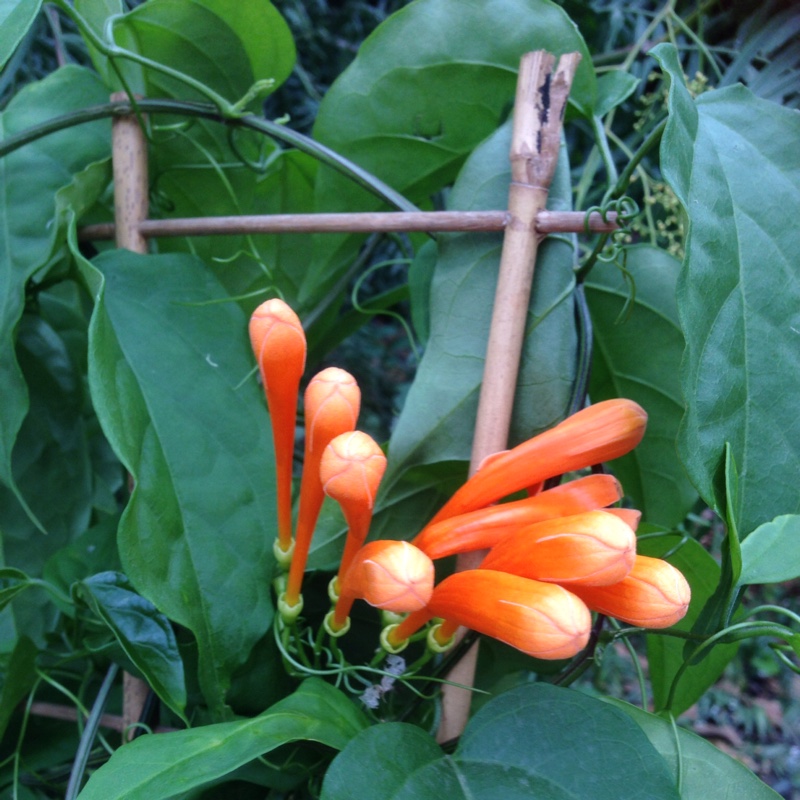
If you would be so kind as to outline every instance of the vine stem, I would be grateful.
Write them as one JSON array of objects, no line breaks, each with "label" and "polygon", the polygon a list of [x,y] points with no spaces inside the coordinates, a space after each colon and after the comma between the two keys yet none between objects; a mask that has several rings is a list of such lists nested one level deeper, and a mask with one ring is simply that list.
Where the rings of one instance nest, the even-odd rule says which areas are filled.
[{"label": "vine stem", "polygon": [[43,137],[74,126],[106,118],[130,115],[137,112],[155,114],[179,114],[184,116],[205,118],[225,125],[252,130],[283,142],[313,157],[347,177],[365,189],[399,210],[413,212],[420,211],[417,207],[396,191],[370,173],[338,153],[313,139],[272,121],[252,115],[225,117],[213,106],[196,102],[162,99],[141,99],[133,103],[127,100],[88,107],[79,111],[57,117],[27,129],[0,142],[0,158],[29,143]]}]

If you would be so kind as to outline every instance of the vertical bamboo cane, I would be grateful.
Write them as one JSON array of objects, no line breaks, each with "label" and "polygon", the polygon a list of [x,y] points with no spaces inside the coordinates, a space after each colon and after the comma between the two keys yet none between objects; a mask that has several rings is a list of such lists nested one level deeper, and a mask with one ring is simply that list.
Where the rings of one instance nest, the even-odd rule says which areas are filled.
[{"label": "vertical bamboo cane", "polygon": [[[511,181],[508,210],[511,218],[505,232],[475,429],[470,469],[473,474],[486,456],[506,448],[526,323],[535,263],[540,235],[536,229],[536,216],[544,207],[559,154],[562,119],[580,53],[562,55],[554,73],[555,57],[543,50],[524,54],[521,61],[515,101],[511,151]],[[439,741],[446,741],[461,734],[467,722],[471,697],[470,690],[445,685],[443,689],[442,718],[438,734]],[[478,651],[477,643],[448,675],[448,680],[466,686],[473,685]],[[485,553],[479,552],[459,555],[456,570],[477,568]]]},{"label": "vertical bamboo cane", "polygon": [[[114,184],[115,234],[117,247],[145,255],[148,249],[146,240],[139,230],[139,224],[148,217],[148,168],[146,138],[135,116],[115,117],[112,126],[112,155]],[[123,731],[139,721],[149,689],[147,683],[125,672],[123,676]],[[127,101],[128,97],[123,91],[111,95],[111,102]],[[129,739],[131,734],[122,734]]]}]

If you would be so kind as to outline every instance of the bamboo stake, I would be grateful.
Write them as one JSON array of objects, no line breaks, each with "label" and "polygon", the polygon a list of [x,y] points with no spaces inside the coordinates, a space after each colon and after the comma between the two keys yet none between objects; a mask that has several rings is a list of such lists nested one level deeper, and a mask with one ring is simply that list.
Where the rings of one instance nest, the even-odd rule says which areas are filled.
[{"label": "bamboo stake", "polygon": [[[120,116],[114,118],[112,125],[112,157],[113,167],[116,246],[145,255],[148,251],[147,241],[140,231],[140,224],[146,219],[149,210],[148,195],[148,166],[146,140],[136,116]],[[123,732],[139,721],[150,688],[144,681],[125,672],[123,676]],[[129,99],[125,92],[111,94],[111,102],[123,102]],[[130,739],[130,734],[123,733],[123,737]]]},{"label": "bamboo stake", "polygon": [[[504,230],[511,218],[509,211],[384,212],[254,215],[142,220],[138,225],[139,234],[148,238],[161,237],[261,234],[347,232],[494,232]],[[536,218],[536,231],[540,234],[583,231],[586,222],[584,212],[549,211],[541,210]],[[114,239],[116,227],[112,222],[84,226],[79,232],[80,239],[88,241]],[[609,213],[607,222],[596,211],[589,215],[589,231],[594,232],[612,232],[617,229],[615,212]]]},{"label": "bamboo stake", "polygon": [[[485,457],[506,448],[538,246],[541,235],[536,226],[537,218],[544,208],[559,153],[561,124],[570,88],[580,57],[578,53],[564,54],[554,72],[555,57],[542,50],[522,56],[515,100],[511,152],[511,184],[509,192],[509,210],[511,220],[505,231],[474,436],[470,470],[473,474]],[[442,718],[438,734],[439,741],[446,741],[462,734],[468,718],[471,691],[446,684],[443,688]],[[448,680],[463,686],[473,686],[478,649],[477,643],[448,675]],[[479,565],[484,554],[479,552],[460,555],[457,560],[456,570],[472,569]]]}]

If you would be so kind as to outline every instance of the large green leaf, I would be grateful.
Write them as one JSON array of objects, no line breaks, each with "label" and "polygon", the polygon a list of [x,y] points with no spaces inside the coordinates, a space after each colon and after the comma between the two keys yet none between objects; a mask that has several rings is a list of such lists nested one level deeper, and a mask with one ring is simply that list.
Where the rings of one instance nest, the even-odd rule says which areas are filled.
[{"label": "large green leaf", "polygon": [[[423,358],[390,441],[387,485],[409,467],[443,461],[469,461],[479,391],[481,384],[502,240],[499,234],[456,234],[442,237],[430,295],[430,335]],[[575,374],[577,338],[575,329],[573,296],[573,249],[571,239],[551,236],[539,248],[510,438],[513,445],[560,421],[567,412]],[[459,176],[451,195],[450,208],[469,210],[503,207],[508,200],[510,128],[508,122],[474,152]],[[560,160],[547,206],[559,209],[569,208],[570,196],[566,158]]]},{"label": "large green leaf", "polygon": [[340,692],[314,677],[304,682],[297,691],[255,718],[199,727],[191,730],[141,737],[116,751],[108,763],[94,773],[79,796],[80,800],[165,800],[224,776],[250,761],[292,741],[311,740],[341,750],[366,724],[363,714]]},{"label": "large green leaf", "polygon": [[795,210],[800,204],[800,117],[792,111],[757,98],[740,86],[709,92],[693,101],[685,87],[675,51],[664,44],[653,52],[670,76],[669,121],[660,146],[663,173],[685,207],[690,223],[678,300],[687,349],[681,374],[687,407],[679,441],[680,455],[701,495],[725,515],[723,456],[725,443],[729,441],[739,473],[739,500],[732,512],[742,538],[779,514],[798,513],[800,506],[795,477],[800,469],[800,419],[796,412],[796,398],[800,392],[800,281],[798,269],[800,242]]},{"label": "large green leaf", "polygon": [[[542,48],[556,54],[578,50],[583,56],[571,93],[572,101],[589,110],[594,105],[596,92],[594,73],[586,46],[574,24],[560,7],[548,0],[418,0],[394,14],[363,43],[356,58],[325,95],[314,127],[314,136],[416,201],[452,182],[467,155],[503,121],[513,103],[518,66],[523,53]],[[352,241],[341,237],[317,236],[315,262],[306,279],[302,301],[307,304],[336,281],[344,250]],[[362,189],[327,170],[321,170],[317,189],[319,208],[327,210],[371,209],[377,202]],[[504,196],[496,208],[505,208],[507,200]]]},{"label": "large green leaf", "polygon": [[[568,689],[561,689],[545,684],[528,684],[504,693],[485,704],[468,725],[453,756],[444,756],[429,735],[408,726],[376,726],[357,736],[334,761],[323,787],[322,800],[346,800],[374,796],[392,800],[432,800],[446,796],[452,800],[530,800],[614,799],[658,798],[664,800],[680,798],[668,767],[639,727],[621,712],[596,699]],[[380,794],[373,794],[372,786],[381,787]]]},{"label": "large green leaf", "polygon": [[[71,210],[77,213],[94,202],[103,187],[96,169],[87,169],[91,164],[107,157],[110,149],[110,124],[102,121],[53,134],[23,147],[0,160],[0,342],[0,384],[3,388],[3,401],[0,405],[0,481],[14,491],[19,501],[24,502],[12,474],[12,450],[28,407],[28,393],[15,353],[16,330],[23,312],[26,284],[37,271],[47,263],[56,246],[64,237],[64,221]],[[48,119],[107,99],[107,94],[95,75],[81,68],[69,66],[57,71],[41,82],[27,85],[0,115],[0,135],[7,137]]]},{"label": "large green leaf", "polygon": [[[678,534],[640,540],[637,550],[640,554],[655,557],[664,557],[684,574],[690,584],[692,596],[687,614],[673,629],[690,633],[710,597],[714,594],[720,579],[720,567],[698,542],[690,539],[683,539]],[[685,639],[661,634],[652,634],[647,637],[647,650],[655,710],[666,710],[673,681],[688,655]],[[681,677],[675,689],[670,710],[677,716],[692,706],[717,679],[738,650],[739,644],[717,645],[698,663],[688,667]]]},{"label": "large green leaf", "polygon": [[675,290],[680,264],[664,251],[647,245],[640,245],[627,249],[627,266],[635,282],[635,302],[628,312],[622,313],[630,291],[620,270],[610,264],[597,264],[586,284],[586,294],[593,320],[594,350],[590,391],[593,401],[616,397],[627,397],[641,404],[649,414],[647,432],[643,441],[632,453],[616,461],[614,469],[635,506],[642,510],[646,521],[670,527],[679,524],[691,508],[697,496],[676,454],[676,438],[684,407],[680,390],[679,370],[684,344],[679,324]]},{"label": "large green leaf", "polygon": [[273,562],[270,552],[275,517],[272,450],[262,394],[254,379],[240,385],[252,368],[252,357],[246,335],[247,320],[236,304],[226,301],[222,288],[202,263],[190,256],[171,255],[144,257],[121,250],[100,255],[95,265],[105,278],[90,328],[90,384],[97,413],[114,448],[135,479],[135,488],[120,525],[119,546],[124,568],[137,590],[169,617],[192,630],[199,643],[201,687],[211,708],[220,714],[230,675],[270,624],[272,612],[269,591]]},{"label": "large green leaf", "polygon": [[742,569],[738,579],[739,585],[745,585],[788,581],[800,576],[800,515],[783,515],[758,527],[741,545]]},{"label": "large green leaf", "polygon": [[0,70],[4,66],[32,24],[41,7],[41,0],[0,0]]},{"label": "large green leaf", "polygon": [[166,705],[182,718],[186,702],[186,690],[183,665],[174,633],[168,620],[151,603],[136,592],[125,576],[117,572],[103,572],[82,581],[75,589],[99,618],[104,622],[113,633],[126,655],[142,674],[148,683]]},{"label": "large green leaf", "polygon": [[[188,75],[209,87],[231,102],[239,101],[257,80],[273,79],[277,87],[290,75],[295,59],[294,44],[288,26],[269,0],[252,0],[246,3],[232,3],[227,0],[152,0],[133,10],[115,24],[114,31],[122,44],[156,62]],[[144,73],[144,83],[133,87],[151,97],[181,97],[187,99],[206,99],[171,76],[148,68]]]},{"label": "large green leaf", "polygon": [[603,699],[622,711],[640,726],[652,745],[663,757],[676,782],[680,782],[680,796],[682,800],[707,800],[711,798],[747,798],[751,800],[776,800],[780,796],[759,779],[741,763],[727,755],[706,740],[683,728],[675,727],[668,721],[615,698]]}]

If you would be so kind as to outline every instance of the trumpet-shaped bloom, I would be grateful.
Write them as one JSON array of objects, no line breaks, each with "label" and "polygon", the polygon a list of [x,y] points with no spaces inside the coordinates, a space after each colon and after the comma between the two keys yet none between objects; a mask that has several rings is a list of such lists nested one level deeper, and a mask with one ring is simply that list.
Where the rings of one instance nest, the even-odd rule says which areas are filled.
[{"label": "trumpet-shaped bloom", "polygon": [[413,540],[414,544],[435,559],[455,554],[491,548],[521,527],[546,520],[572,515],[604,507],[621,499],[622,491],[620,484],[613,476],[597,474],[584,477],[553,488],[529,498],[462,514],[427,525]]},{"label": "trumpet-shaped bloom", "polygon": [[279,548],[284,554],[290,550],[292,538],[291,488],[296,416],[299,383],[305,366],[306,354],[306,339],[300,320],[291,308],[280,299],[271,299],[260,305],[252,314],[249,325],[249,333],[253,350],[258,362],[270,415],[275,453]]},{"label": "trumpet-shaped bloom", "polygon": [[434,517],[433,523],[486,506],[508,495],[552,477],[616,458],[630,451],[641,441],[646,427],[647,415],[639,405],[630,400],[614,399],[595,404],[571,416],[553,428],[507,451],[487,457],[473,476],[460,488]]},{"label": "trumpet-shaped bloom", "polygon": [[320,475],[324,493],[336,500],[341,507],[348,525],[348,532],[339,571],[340,580],[347,571],[355,553],[363,545],[369,529],[378,488],[386,468],[386,457],[377,443],[368,435],[359,431],[351,431],[335,437],[326,447],[320,463]]},{"label": "trumpet-shaped bloom", "polygon": [[605,511],[590,511],[582,514],[544,521],[521,528],[505,538],[492,548],[481,564],[481,568],[508,572],[528,578],[570,586],[577,584],[591,586],[604,586],[621,581],[633,568],[636,552],[636,538],[632,529],[618,517]]},{"label": "trumpet-shaped bloom", "polygon": [[593,610],[636,626],[652,628],[668,628],[684,617],[688,609],[691,592],[687,581],[680,571],[664,560],[637,555],[633,568],[626,578],[616,584],[600,587],[576,586],[569,588]]},{"label": "trumpet-shaped bloom", "polygon": [[417,548],[405,541],[382,540],[368,543],[355,553],[349,568],[340,582],[340,594],[333,613],[333,627],[338,630],[345,624],[354,600],[359,597],[377,608],[398,613],[416,611],[425,607],[432,595],[434,580],[434,566],[430,558]]},{"label": "trumpet-shaped bloom", "polygon": [[320,472],[320,463],[324,450],[334,437],[354,429],[360,408],[360,391],[354,378],[346,371],[336,368],[327,368],[315,376],[309,384],[305,393],[306,438],[297,523],[295,548],[290,568],[285,597],[286,604],[291,607],[298,605],[301,586],[311,540],[324,497]]},{"label": "trumpet-shaped bloom", "polygon": [[488,569],[462,571],[450,576],[437,585],[426,608],[411,615],[388,633],[389,645],[399,645],[430,619],[437,616],[444,617],[451,628],[459,624],[497,639],[532,656],[543,659],[561,659],[573,656],[587,645],[591,626],[591,617],[588,609],[575,595],[560,586]]}]

